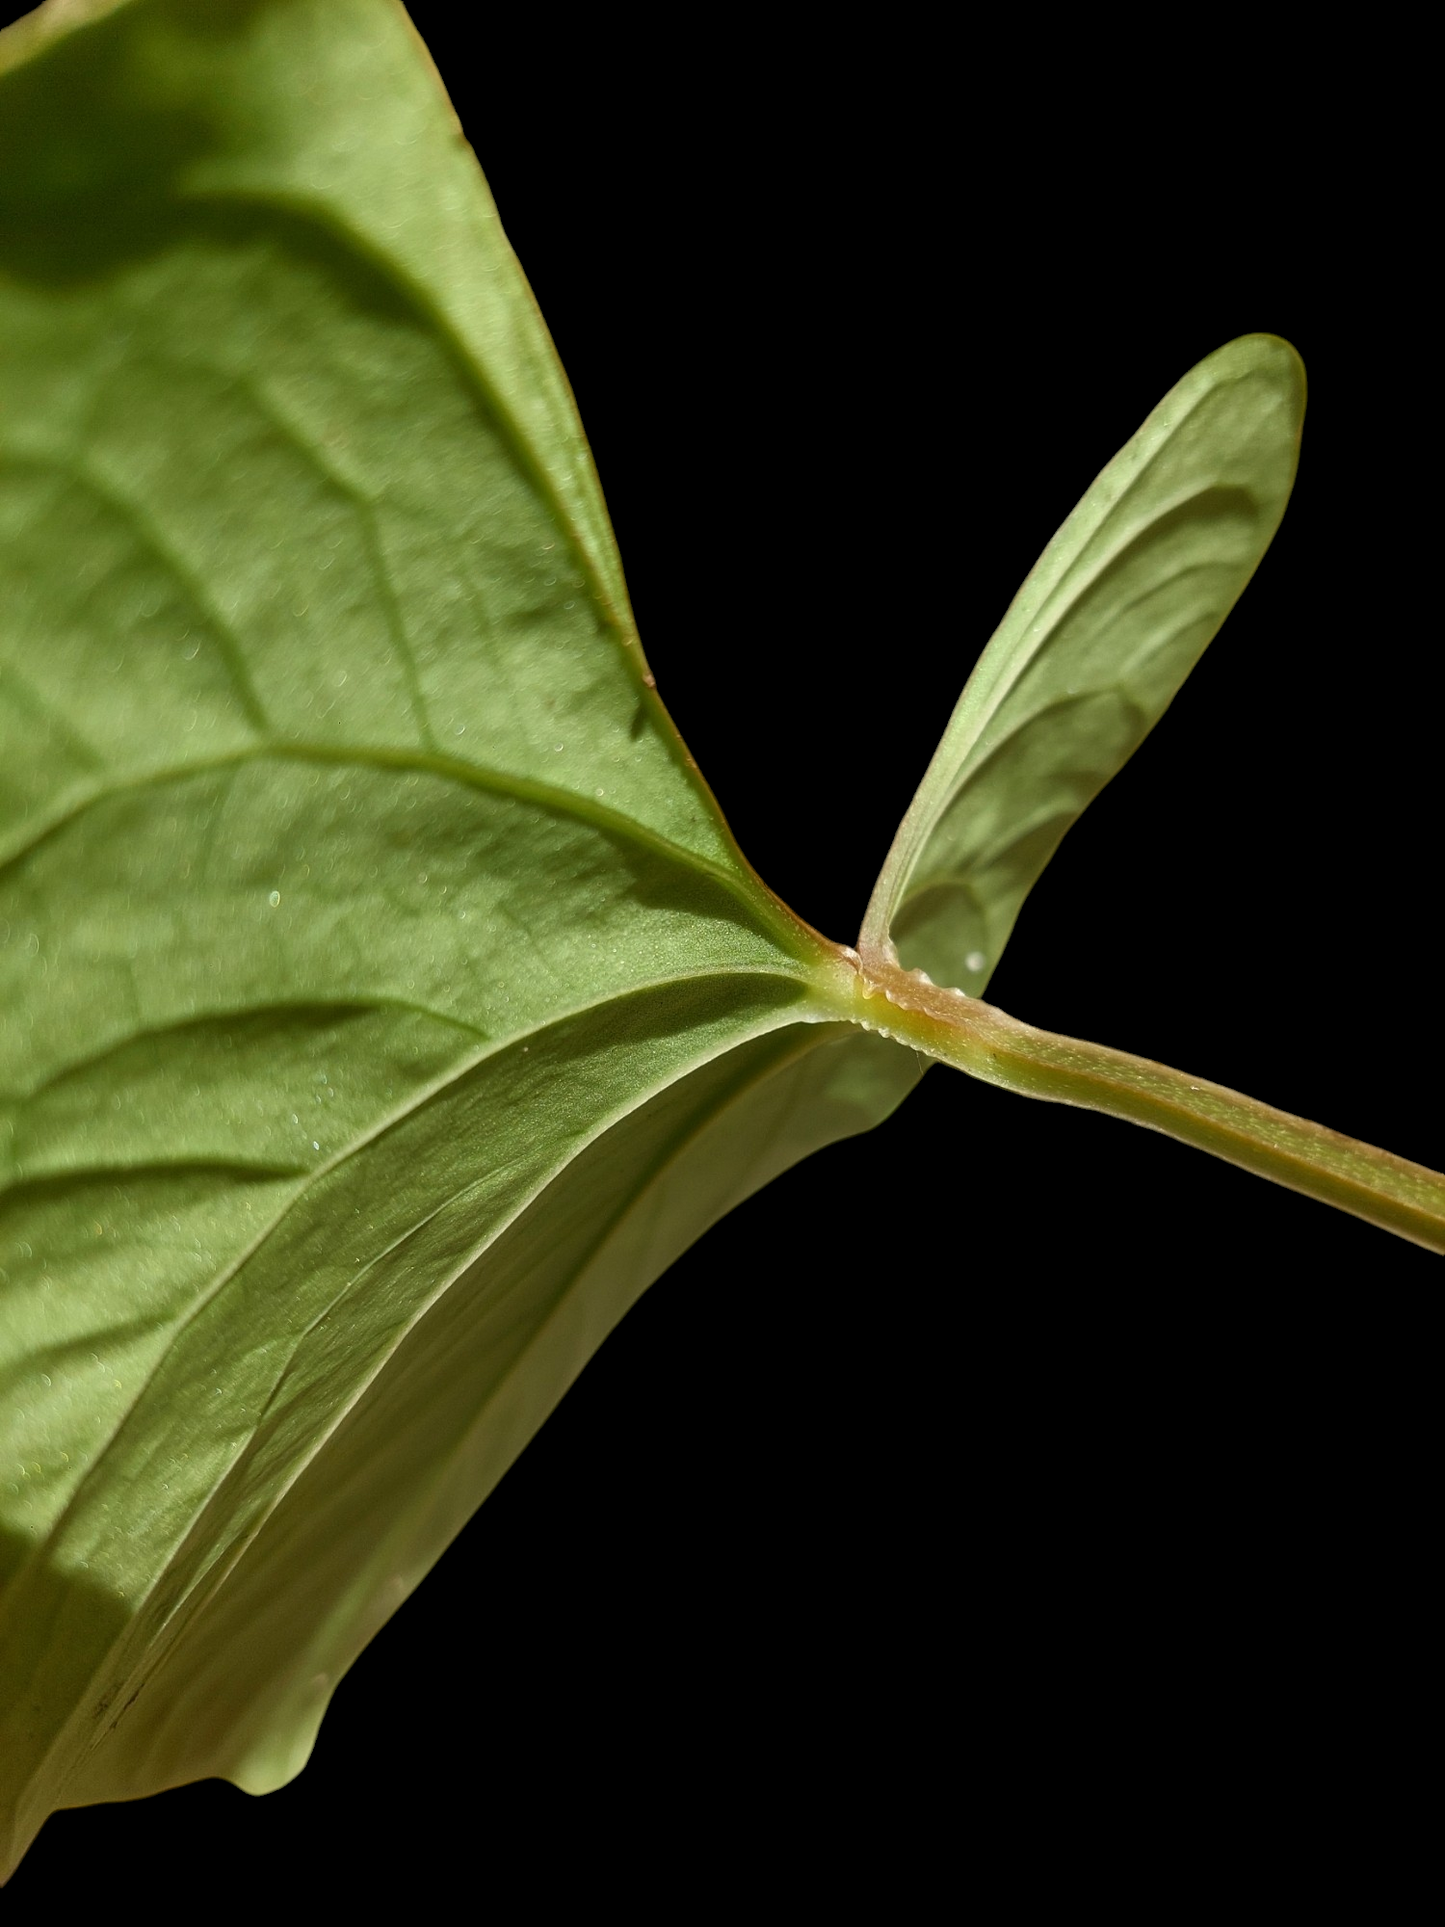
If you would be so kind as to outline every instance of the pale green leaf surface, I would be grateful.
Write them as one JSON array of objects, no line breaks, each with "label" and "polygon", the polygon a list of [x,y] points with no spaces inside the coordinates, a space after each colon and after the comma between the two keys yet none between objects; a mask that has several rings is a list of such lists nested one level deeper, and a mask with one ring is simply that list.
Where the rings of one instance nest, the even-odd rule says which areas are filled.
[{"label": "pale green leaf surface", "polygon": [[298,1770],[338,1675],[456,1532],[635,1296],[713,1219],[803,1154],[885,1116],[918,1074],[913,1055],[817,1018],[809,987],[823,950],[747,869],[646,679],[600,497],[566,387],[473,162],[403,13],[385,0],[136,0],[115,8],[64,8],[0,40],[0,1673],[0,1859],[9,1867],[54,1805],[131,1796],[211,1772],[263,1790]]},{"label": "pale green leaf surface", "polygon": [[1228,343],[1185,375],[1098,478],[1036,563],[976,665],[880,873],[859,944],[865,956],[892,941],[905,965],[978,996],[996,966],[1024,899],[1072,823],[1158,721],[1244,588],[1280,523],[1295,474],[1305,395],[1303,368],[1292,348],[1273,336],[1253,335]]}]

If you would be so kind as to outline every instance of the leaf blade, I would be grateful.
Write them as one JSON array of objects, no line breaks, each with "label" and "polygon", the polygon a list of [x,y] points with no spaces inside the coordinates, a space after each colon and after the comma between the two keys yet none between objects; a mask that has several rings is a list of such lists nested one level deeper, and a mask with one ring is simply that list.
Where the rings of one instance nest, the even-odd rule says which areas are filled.
[{"label": "leaf blade", "polygon": [[[0,1027],[0,1282],[6,1329],[5,1417],[23,1475],[0,1493],[5,1703],[0,1779],[8,1867],[55,1803],[134,1796],[206,1771],[269,1786],[301,1764],[322,1705],[307,1656],[321,1639],[328,1687],[397,1599],[392,1552],[413,1584],[543,1416],[611,1319],[721,1210],[813,1147],[885,1116],[919,1074],[914,1059],[831,1027],[809,987],[828,951],[752,875],[650,686],[576,411],[486,193],[402,12],[388,0],[126,0],[46,11],[0,47],[0,1009],[24,1018]],[[419,1373],[428,1390],[389,1434],[415,1344],[473,1306],[472,1367],[526,1397],[482,1396],[445,1346]],[[511,1262],[522,1225],[569,1225],[583,1255]],[[358,1491],[390,1513],[376,1547],[346,1510]],[[666,1158],[647,1135],[672,1108],[692,1121]]]},{"label": "leaf blade", "polygon": [[[803,1035],[779,1031],[712,1063],[629,1119],[591,1152],[610,1164],[660,1154],[666,1169],[650,1172],[601,1242],[592,1246],[544,1322],[513,1325],[520,1352],[479,1345],[472,1325],[495,1314],[499,1253],[441,1295],[401,1339],[398,1351],[268,1514],[242,1560],[215,1587],[188,1600],[178,1643],[115,1741],[93,1797],[146,1768],[158,1742],[188,1777],[219,1771],[254,1792],[280,1784],[302,1765],[330,1690],[367,1638],[421,1577],[637,1294],[704,1225],[824,1136],[816,1121],[791,1137],[785,1122],[818,1117],[798,1079],[832,1095],[832,1136],[875,1122],[881,1092],[896,1102],[918,1073],[904,1054],[861,1036],[820,1029]],[[545,1192],[504,1236],[514,1248],[500,1263],[532,1291],[540,1275],[525,1246],[538,1235],[556,1239],[554,1203]],[[698,1087],[711,1082],[736,1087],[731,1108]],[[301,1534],[314,1553],[299,1577],[293,1544]],[[290,1652],[285,1669],[257,1663],[260,1652]],[[676,1127],[690,1109],[699,1125],[691,1139]],[[367,1472],[385,1442],[384,1477]],[[470,1388],[454,1369],[459,1354],[468,1360]],[[732,1137],[736,1154],[719,1144],[719,1132]],[[717,1192],[723,1172],[731,1172],[731,1189]]]},{"label": "leaf blade", "polygon": [[1101,474],[1033,568],[974,669],[880,873],[865,920],[859,950],[884,960],[891,943],[907,963],[977,996],[986,985],[1026,896],[1071,824],[1156,724],[1252,575],[1283,515],[1294,477],[1304,405],[1304,371],[1293,349],[1275,337],[1256,334],[1228,343],[1184,376]]}]

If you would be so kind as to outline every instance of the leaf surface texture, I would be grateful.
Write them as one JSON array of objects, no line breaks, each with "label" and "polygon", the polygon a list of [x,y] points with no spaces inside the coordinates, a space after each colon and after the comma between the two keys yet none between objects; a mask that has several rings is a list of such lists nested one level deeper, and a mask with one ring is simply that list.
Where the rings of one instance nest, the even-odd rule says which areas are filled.
[{"label": "leaf surface texture", "polygon": [[1241,593],[1279,525],[1294,479],[1305,399],[1304,370],[1292,347],[1275,337],[1255,334],[1231,342],[1198,364],[1175,386],[1098,478],[1031,571],[976,665],[895,840],[870,903],[861,946],[866,954],[892,942],[905,965],[980,996],[1008,940],[1023,901],[1072,823],[1154,727]]},{"label": "leaf surface texture", "polygon": [[569,392],[471,155],[406,18],[389,0],[139,0],[46,10],[0,39],[0,1299],[4,1327],[0,1760],[9,1865],[53,1805],[127,1797],[214,1772],[261,1791],[300,1768],[335,1680],[471,1513],[638,1292],[713,1219],[800,1155],[884,1116],[918,1074],[911,1055],[817,1017],[807,989],[822,946],[763,889],[741,857],[650,685],[597,483]]}]

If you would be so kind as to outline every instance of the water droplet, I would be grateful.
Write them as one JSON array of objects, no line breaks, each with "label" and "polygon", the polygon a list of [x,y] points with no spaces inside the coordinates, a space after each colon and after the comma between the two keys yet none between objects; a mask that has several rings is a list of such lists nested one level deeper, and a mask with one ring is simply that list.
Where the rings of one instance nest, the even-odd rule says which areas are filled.
[{"label": "water droplet", "polygon": [[987,961],[986,954],[979,950],[971,950],[965,957],[965,966],[971,972],[975,973],[980,972],[985,968]]},{"label": "water droplet", "polygon": [[278,907],[281,900],[280,891],[274,890],[269,893],[268,902],[272,908]]},{"label": "water droplet", "polygon": [[311,1140],[311,1147],[312,1149],[319,1152],[320,1148],[319,1141]]}]

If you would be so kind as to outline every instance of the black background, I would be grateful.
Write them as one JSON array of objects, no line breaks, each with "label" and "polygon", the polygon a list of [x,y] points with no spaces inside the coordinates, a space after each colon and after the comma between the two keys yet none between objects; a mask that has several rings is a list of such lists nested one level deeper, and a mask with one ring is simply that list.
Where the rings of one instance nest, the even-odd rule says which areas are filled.
[{"label": "black background", "polygon": [[[830,1149],[733,1214],[650,1291],[449,1554],[342,1683],[306,1773],[262,1802],[217,1783],[51,1821],[11,1889],[35,1906],[83,1855],[232,1894],[334,1900],[407,1888],[425,1917],[451,1883],[478,1912],[519,1880],[538,1905],[579,1879],[599,1897],[768,1892],[804,1900],[887,1882],[889,1918],[913,1918],[930,1886],[1075,1873],[1089,1891],[1145,1891],[1141,1842],[1208,1882],[1258,1852],[1263,1892],[1383,1849],[1376,1799],[1407,1849],[1424,1793],[1404,1762],[1435,1717],[1436,1259],[1147,1132],[992,1091],[937,1070],[876,1134]],[[586,30],[548,15],[484,40],[470,6],[414,6],[567,367],[595,451],[657,684],[759,872],[827,935],[852,938],[878,865],[972,662],[1040,548],[1106,459],[1190,364],[1236,333],[1267,328],[1297,344],[1312,382],[1301,475],[1281,536],[1173,711],[1070,836],[1028,904],[988,995],[1020,1018],[1174,1063],[1440,1168],[1445,1158],[1439,1103],[1440,662],[1429,313],[1414,231],[1422,191],[1389,141],[1363,159],[1266,64],[1198,102],[1061,61],[1046,98],[985,60],[945,61],[900,18],[861,35],[700,14]]]}]

